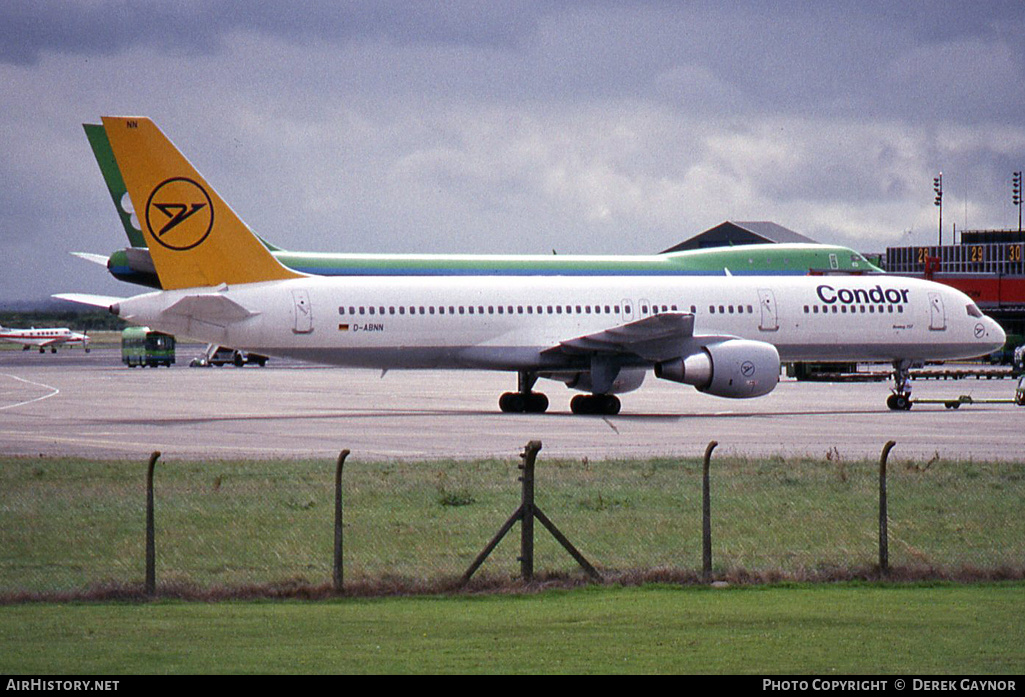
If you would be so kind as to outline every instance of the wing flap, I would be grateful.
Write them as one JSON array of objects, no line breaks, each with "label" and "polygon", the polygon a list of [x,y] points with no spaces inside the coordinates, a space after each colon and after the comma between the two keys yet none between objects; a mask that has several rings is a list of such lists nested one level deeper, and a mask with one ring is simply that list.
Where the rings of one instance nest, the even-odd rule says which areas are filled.
[{"label": "wing flap", "polygon": [[687,313],[663,313],[598,332],[566,340],[543,352],[576,355],[607,355],[636,356],[646,361],[656,361],[679,356],[681,347],[693,339],[694,315]]}]

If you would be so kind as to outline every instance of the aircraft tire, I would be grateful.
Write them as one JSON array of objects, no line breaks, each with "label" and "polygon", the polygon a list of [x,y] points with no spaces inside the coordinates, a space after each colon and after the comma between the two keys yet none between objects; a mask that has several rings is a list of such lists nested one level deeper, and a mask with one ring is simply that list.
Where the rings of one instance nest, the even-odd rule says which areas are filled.
[{"label": "aircraft tire", "polygon": [[547,396],[542,393],[530,393],[526,395],[516,392],[507,392],[502,395],[499,400],[500,409],[504,412],[509,413],[543,413],[547,410],[549,403]]},{"label": "aircraft tire", "polygon": [[619,399],[613,395],[577,395],[570,402],[571,410],[574,414],[587,415],[615,415],[619,413],[621,407],[621,403]]},{"label": "aircraft tire", "polygon": [[887,399],[887,405],[889,409],[897,411],[909,411],[912,406],[912,402],[907,396],[898,394],[891,394]]},{"label": "aircraft tire", "polygon": [[513,392],[508,392],[502,394],[499,400],[499,406],[501,410],[506,413],[524,413],[526,402],[521,394]]},{"label": "aircraft tire", "polygon": [[549,405],[549,401],[546,395],[542,393],[530,393],[526,400],[525,411],[529,413],[544,413],[547,409]]}]

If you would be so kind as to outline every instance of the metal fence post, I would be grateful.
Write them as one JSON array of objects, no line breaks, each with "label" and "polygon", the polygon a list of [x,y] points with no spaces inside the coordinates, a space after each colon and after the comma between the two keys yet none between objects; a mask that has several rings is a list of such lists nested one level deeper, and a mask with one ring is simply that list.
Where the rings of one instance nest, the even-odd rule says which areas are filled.
[{"label": "metal fence post", "polygon": [[334,540],[333,581],[335,593],[340,593],[343,589],[344,578],[343,571],[343,510],[342,477],[344,463],[350,452],[347,448],[340,452],[337,459],[335,477],[335,507]]},{"label": "metal fence post", "polygon": [[890,450],[896,445],[895,441],[891,440],[885,444],[880,458],[879,471],[879,567],[882,574],[887,574],[889,570],[888,557],[888,521],[887,498],[887,479],[886,475],[887,461]]},{"label": "metal fence post", "polygon": [[711,580],[712,574],[711,520],[710,507],[710,458],[718,443],[713,440],[708,445],[704,455],[702,485],[702,527],[703,577],[705,581]]},{"label": "metal fence post", "polygon": [[521,455],[523,463],[520,467],[523,473],[520,479],[522,484],[521,505],[522,516],[520,521],[521,525],[521,552],[519,557],[522,578],[528,582],[533,581],[534,553],[534,517],[535,513],[534,494],[534,474],[536,458],[542,446],[541,441],[531,440]]},{"label": "metal fence post", "polygon": [[602,581],[601,575],[583,556],[534,502],[534,474],[536,457],[542,446],[540,441],[533,440],[528,443],[521,457],[524,461],[519,467],[524,473],[519,479],[522,483],[521,504],[477,557],[462,577],[461,584],[465,586],[475,572],[517,521],[521,523],[521,549],[519,558],[522,578],[526,581],[532,581],[533,577],[534,522],[535,518],[547,529],[560,544],[595,581]]},{"label": "metal fence post", "polygon": [[154,497],[153,486],[154,470],[156,462],[161,455],[160,451],[155,451],[151,454],[148,464],[146,482],[147,493],[146,498],[146,566],[145,593],[150,596],[155,595],[155,534],[154,511]]}]

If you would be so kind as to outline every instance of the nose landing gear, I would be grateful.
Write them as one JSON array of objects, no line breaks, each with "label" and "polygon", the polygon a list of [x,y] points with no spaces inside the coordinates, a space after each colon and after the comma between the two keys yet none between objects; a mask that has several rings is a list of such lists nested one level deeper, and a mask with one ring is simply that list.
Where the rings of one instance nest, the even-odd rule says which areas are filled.
[{"label": "nose landing gear", "polygon": [[912,387],[910,373],[911,362],[907,360],[901,360],[899,361],[894,361],[894,387],[891,394],[886,401],[888,408],[892,410],[902,410],[907,411],[911,409],[913,405],[911,398],[911,393]]}]

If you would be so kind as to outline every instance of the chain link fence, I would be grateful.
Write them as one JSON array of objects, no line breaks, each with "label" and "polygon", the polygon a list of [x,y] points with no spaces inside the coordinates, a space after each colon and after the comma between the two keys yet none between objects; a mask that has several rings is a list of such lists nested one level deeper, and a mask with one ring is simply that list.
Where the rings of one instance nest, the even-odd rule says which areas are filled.
[{"label": "chain link fence", "polygon": [[[183,588],[195,593],[228,589],[332,588],[335,518],[334,461],[265,461],[157,462],[155,473],[155,564],[157,593]],[[712,577],[722,579],[824,579],[859,577],[879,574],[879,462],[846,460],[833,450],[821,459],[711,457]],[[519,458],[477,461],[363,462],[355,452],[346,461],[343,478],[344,586],[366,592],[454,589],[479,553],[521,503]],[[7,458],[0,460],[0,598],[88,593],[103,588],[142,589],[146,570],[146,458],[137,462]],[[543,449],[536,462],[536,503],[606,580],[702,578],[702,459],[567,460]],[[888,466],[888,550],[891,575],[908,578],[1022,578],[1025,570],[1025,462],[901,461],[897,446]],[[541,525],[535,526],[534,567],[538,577],[585,581],[589,577]],[[517,530],[502,540],[473,577],[476,584],[510,583],[520,576],[520,537]]]}]

